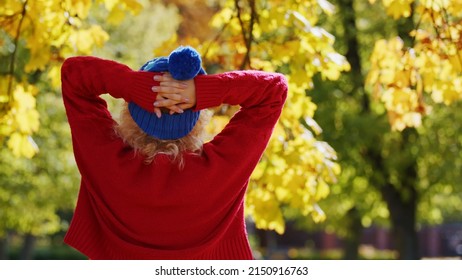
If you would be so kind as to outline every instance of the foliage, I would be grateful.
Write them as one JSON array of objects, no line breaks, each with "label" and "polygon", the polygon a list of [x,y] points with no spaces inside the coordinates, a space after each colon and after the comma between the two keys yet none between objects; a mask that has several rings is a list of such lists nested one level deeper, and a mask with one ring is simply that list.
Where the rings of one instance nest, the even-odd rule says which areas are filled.
[{"label": "foliage", "polygon": [[[206,66],[215,72],[239,69],[253,69],[284,73],[289,80],[289,94],[281,118],[274,131],[273,136],[263,157],[252,176],[246,199],[246,213],[252,216],[258,228],[271,229],[283,233],[285,227],[283,209],[291,208],[305,216],[310,215],[318,223],[326,218],[318,203],[329,194],[329,185],[335,182],[340,171],[335,152],[327,143],[315,139],[322,130],[313,119],[316,106],[306,92],[311,89],[313,76],[319,73],[324,79],[337,80],[341,72],[349,69],[349,63],[333,49],[334,37],[325,30],[317,25],[319,17],[323,14],[333,14],[334,8],[328,1],[221,1],[221,6],[209,22],[216,35],[200,44],[194,37],[174,37],[157,50],[158,53],[167,52],[173,48],[177,42],[195,45],[203,55]],[[211,131],[218,132],[236,110],[233,108],[223,107],[218,110]]]},{"label": "foliage", "polygon": [[[38,97],[37,108],[41,115],[41,128],[35,135],[38,144],[41,148],[41,152],[31,159],[15,157],[10,149],[1,149],[0,156],[0,236],[1,238],[7,231],[12,230],[20,234],[31,234],[35,236],[47,235],[58,231],[67,226],[58,215],[59,212],[72,210],[79,185],[79,176],[75,165],[70,138],[70,133],[63,107],[61,98],[52,92],[42,92]],[[41,84],[40,88],[45,89]]]},{"label": "foliage", "polygon": [[422,127],[418,128],[421,136],[417,144],[421,152],[418,163],[419,176],[421,179],[419,183],[420,197],[420,202],[418,208],[421,223],[426,224],[437,224],[445,222],[460,222],[460,214],[462,210],[462,189],[460,183],[462,179],[462,144],[462,112],[460,109],[461,103],[460,101],[447,108],[442,104],[435,105],[433,113],[424,119]]},{"label": "foliage", "polygon": [[22,156],[30,158],[37,153],[38,148],[31,136],[39,129],[39,115],[36,108],[36,97],[38,90],[36,86],[37,75],[47,79],[55,86],[59,86],[60,82],[59,71],[63,58],[72,54],[90,54],[94,46],[101,46],[110,37],[99,25],[86,22],[90,8],[94,5],[104,5],[105,9],[109,11],[107,21],[111,23],[119,23],[123,18],[126,11],[137,13],[143,7],[135,0],[101,0],[95,1],[81,0],[67,1],[47,0],[38,1],[20,0],[2,0],[0,7],[0,59],[1,65],[0,72],[0,144],[7,140],[7,145],[16,157]]},{"label": "foliage", "polygon": [[371,59],[372,67],[367,79],[367,84],[371,86],[375,94],[385,104],[392,127],[400,131],[407,127],[419,127],[422,122],[422,116],[431,111],[430,98],[433,102],[449,104],[462,98],[462,20],[462,1],[432,0],[416,1],[412,0],[382,0],[390,15],[397,19],[415,14],[417,25],[410,35],[413,37],[413,45],[407,47],[400,37],[380,40],[376,42]]},{"label": "foliage", "polygon": [[[461,208],[461,188],[459,171],[462,167],[460,156],[462,150],[460,132],[461,126],[460,101],[455,101],[449,106],[431,101],[430,94],[422,92],[424,100],[432,105],[432,111],[427,110],[427,116],[421,119],[422,125],[417,128],[390,129],[389,109],[381,97],[385,91],[382,84],[377,84],[364,86],[364,77],[370,69],[369,80],[374,73],[380,77],[390,77],[408,79],[411,74],[402,73],[391,76],[389,69],[378,69],[376,63],[383,65],[393,65],[397,59],[406,59],[405,51],[401,52],[404,57],[384,55],[385,48],[371,48],[378,39],[407,33],[401,30],[403,23],[410,30],[414,29],[414,23],[411,19],[397,20],[386,16],[385,9],[382,5],[372,5],[364,1],[351,1],[337,0],[340,11],[346,11],[326,20],[322,25],[332,31],[337,40],[336,47],[352,62],[357,62],[349,73],[343,74],[337,82],[314,80],[317,93],[313,95],[313,100],[318,106],[315,117],[325,130],[322,136],[337,151],[342,170],[337,183],[333,185],[329,197],[320,203],[328,217],[322,228],[340,235],[347,241],[353,236],[359,239],[363,227],[375,225],[397,228],[407,223],[408,233],[416,230],[421,224],[434,224],[452,220],[460,220],[457,216]],[[402,36],[398,44],[410,44],[415,41]],[[411,222],[403,218],[411,212],[416,214],[415,220]],[[304,218],[303,223],[311,229],[316,225]],[[354,10],[345,6],[347,2],[354,3]],[[382,52],[380,58],[372,56],[378,50]],[[371,94],[367,89],[383,90]],[[353,218],[359,220],[359,226],[352,222]],[[433,26],[425,26],[431,32]],[[411,199],[411,193],[417,194]],[[413,249],[408,243],[407,249]],[[394,231],[392,238],[396,237]]]},{"label": "foliage", "polygon": [[141,11],[134,17],[130,17],[116,25],[111,24],[106,21],[109,12],[103,13],[99,7],[91,9],[89,17],[102,25],[100,26],[110,34],[110,38],[105,43],[103,48],[95,48],[91,54],[96,56],[121,61],[134,69],[138,69],[148,60],[154,56],[153,49],[158,47],[175,33],[179,26],[180,22],[180,17],[178,14],[178,7],[170,2],[165,5],[152,0],[150,3],[146,3]]}]

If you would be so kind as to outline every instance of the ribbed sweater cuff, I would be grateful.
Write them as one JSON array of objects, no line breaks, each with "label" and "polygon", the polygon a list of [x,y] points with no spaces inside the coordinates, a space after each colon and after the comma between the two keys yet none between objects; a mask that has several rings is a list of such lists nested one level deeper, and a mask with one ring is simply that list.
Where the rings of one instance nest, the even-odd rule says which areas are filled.
[{"label": "ribbed sweater cuff", "polygon": [[159,82],[153,80],[155,73],[151,72],[137,71],[133,71],[130,75],[130,86],[127,90],[126,96],[123,98],[128,102],[132,101],[144,109],[150,112],[154,112],[154,107],[153,103],[156,101],[157,93],[153,92],[152,89],[153,86],[158,86]]},{"label": "ribbed sweater cuff", "polygon": [[196,90],[196,106],[194,110],[196,111],[204,109],[221,105],[222,103],[225,92],[225,88],[223,79],[217,75],[201,75],[194,78]]}]

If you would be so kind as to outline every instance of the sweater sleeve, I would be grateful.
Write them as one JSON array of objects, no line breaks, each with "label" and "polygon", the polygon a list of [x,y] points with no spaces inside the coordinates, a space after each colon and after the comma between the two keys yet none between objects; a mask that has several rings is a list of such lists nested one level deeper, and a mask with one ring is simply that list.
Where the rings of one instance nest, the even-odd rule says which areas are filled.
[{"label": "sweater sleeve", "polygon": [[265,150],[274,128],[280,116],[287,94],[288,86],[285,77],[281,74],[256,71],[234,71],[221,74],[199,76],[195,78],[196,90],[196,110],[217,106],[221,104],[240,105],[240,109],[231,119],[224,129],[210,142],[204,145],[204,156],[209,162],[206,173],[207,182],[214,182],[218,197],[227,197],[232,200],[235,195],[242,192],[250,176]]},{"label": "sweater sleeve", "polygon": [[[218,106],[222,104],[239,105],[244,109],[255,107],[263,108],[269,105],[273,108],[269,111],[281,111],[287,94],[287,82],[283,74],[275,73],[270,73],[259,71],[235,71],[225,73],[213,75],[200,75],[195,78],[197,97],[196,111],[197,110]],[[278,119],[279,115],[275,118]]]},{"label": "sweater sleeve", "polygon": [[134,71],[124,65],[114,61],[91,57],[74,57],[66,59],[61,69],[62,91],[64,102],[69,120],[99,116],[105,118],[110,117],[105,101],[98,96],[104,93],[108,93],[115,98],[122,98],[128,102],[132,101],[149,111],[154,111],[153,103],[156,98],[156,94],[151,90],[152,86],[160,84],[152,79],[156,73],[139,71]]}]

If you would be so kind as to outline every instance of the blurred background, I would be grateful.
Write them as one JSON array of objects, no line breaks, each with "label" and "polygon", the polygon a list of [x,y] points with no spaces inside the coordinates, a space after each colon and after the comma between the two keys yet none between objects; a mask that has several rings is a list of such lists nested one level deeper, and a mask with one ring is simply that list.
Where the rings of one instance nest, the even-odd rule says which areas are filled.
[{"label": "blurred background", "polygon": [[[209,74],[241,69],[252,69],[284,73],[289,80],[289,96],[282,115],[267,150],[252,176],[246,198],[246,208],[249,236],[256,259],[389,259],[462,258],[462,2],[439,0],[303,0],[175,0],[171,1],[151,0],[0,0],[0,259],[86,259],[83,255],[63,244],[63,238],[71,220],[78,192],[80,178],[73,156],[70,133],[60,94],[60,68],[65,58],[77,55],[93,55],[119,61],[137,69],[151,58],[168,54],[179,45],[192,45],[202,54],[204,66]],[[214,116],[208,128],[211,137],[222,129],[237,108],[224,106],[213,110]],[[107,97],[112,114],[117,118],[119,103]]]}]

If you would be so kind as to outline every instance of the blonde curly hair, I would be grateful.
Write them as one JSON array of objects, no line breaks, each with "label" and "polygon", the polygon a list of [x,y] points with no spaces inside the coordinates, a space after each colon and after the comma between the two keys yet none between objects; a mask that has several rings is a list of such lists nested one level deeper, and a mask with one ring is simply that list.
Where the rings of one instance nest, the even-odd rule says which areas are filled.
[{"label": "blonde curly hair", "polygon": [[128,107],[128,103],[125,103],[120,114],[119,121],[114,127],[116,133],[123,141],[134,149],[136,153],[142,154],[145,158],[145,163],[150,164],[154,159],[157,154],[165,154],[169,156],[172,162],[178,163],[180,167],[184,166],[183,154],[186,152],[200,155],[206,134],[205,126],[206,126],[210,119],[210,113],[206,110],[202,111],[196,124],[190,133],[184,137],[174,140],[162,140],[151,136],[142,131],[134,121],[129,112]]}]

